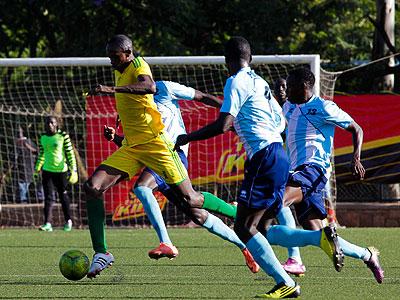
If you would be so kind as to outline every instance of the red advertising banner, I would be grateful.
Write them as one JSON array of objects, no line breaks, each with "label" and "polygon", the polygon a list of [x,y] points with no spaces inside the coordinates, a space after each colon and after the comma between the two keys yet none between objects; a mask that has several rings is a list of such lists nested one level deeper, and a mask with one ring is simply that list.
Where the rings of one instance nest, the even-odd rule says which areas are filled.
[{"label": "red advertising banner", "polygon": [[[350,114],[357,123],[362,127],[364,134],[364,140],[361,159],[366,171],[364,182],[385,183],[395,183],[400,182],[400,120],[399,116],[400,106],[400,95],[375,94],[365,95],[335,96],[334,101],[345,111]],[[349,165],[352,158],[352,135],[343,130],[336,130],[335,143],[335,167],[337,181],[348,184],[355,183],[354,179],[349,171]]]},{"label": "red advertising banner", "polygon": [[[357,95],[355,96],[335,96],[335,102],[344,110],[349,113],[364,130],[364,143],[362,159],[367,171],[367,180],[375,180],[379,182],[400,182],[400,174],[400,119],[398,115],[400,108],[400,96],[388,95]],[[233,132],[230,132],[211,139],[192,143],[189,148],[189,175],[194,185],[199,185],[213,182],[220,183],[238,182],[242,180],[243,176],[245,158],[245,152],[242,144]],[[87,158],[88,170],[90,175],[99,164],[118,148],[111,142],[106,141],[103,135],[103,125],[115,126],[116,113],[115,108],[115,102],[114,97],[96,96],[87,98]],[[112,214],[113,221],[127,219],[144,215],[143,208],[131,190],[135,179],[128,182],[122,182],[106,193],[106,206],[107,214]],[[219,110],[193,101],[180,101],[181,110],[186,127],[189,132],[200,128],[215,120],[219,114]],[[352,137],[348,132],[337,129],[335,139],[335,167],[338,181],[348,182],[352,180],[349,173],[348,166],[351,159],[352,147]],[[161,209],[165,206],[166,200],[163,196],[157,195]],[[121,128],[118,133],[122,134]]]}]

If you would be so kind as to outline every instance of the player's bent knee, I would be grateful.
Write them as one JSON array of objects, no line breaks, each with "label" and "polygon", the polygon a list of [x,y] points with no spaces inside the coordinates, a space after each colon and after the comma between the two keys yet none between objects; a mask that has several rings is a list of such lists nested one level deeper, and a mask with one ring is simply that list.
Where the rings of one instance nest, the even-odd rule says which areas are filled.
[{"label": "player's bent knee", "polygon": [[190,216],[192,221],[196,224],[202,226],[205,222],[207,218],[208,214],[205,210],[194,208],[192,208],[191,211]]},{"label": "player's bent knee", "polygon": [[103,192],[102,192],[99,190],[94,188],[91,182],[92,181],[87,180],[83,185],[83,189],[87,197],[91,197],[98,198],[102,196]]},{"label": "player's bent knee", "polygon": [[194,208],[202,208],[204,200],[202,194],[196,192],[194,193],[190,193],[192,194],[188,195],[187,201],[190,206]]}]

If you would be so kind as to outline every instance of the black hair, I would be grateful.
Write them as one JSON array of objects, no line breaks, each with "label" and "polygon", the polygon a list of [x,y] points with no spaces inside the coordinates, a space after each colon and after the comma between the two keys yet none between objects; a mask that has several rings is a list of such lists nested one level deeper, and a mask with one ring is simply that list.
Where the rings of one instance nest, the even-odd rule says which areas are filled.
[{"label": "black hair", "polygon": [[131,53],[134,53],[133,45],[132,44],[132,40],[125,35],[121,34],[120,34],[113,36],[107,43],[106,49],[107,48],[117,48],[117,47],[123,50],[124,51],[131,51]]},{"label": "black hair", "polygon": [[305,83],[311,88],[314,86],[315,82],[315,77],[311,70],[308,68],[303,68],[305,67],[301,68],[295,69],[289,72],[288,77],[289,77],[300,84]]},{"label": "black hair", "polygon": [[249,62],[251,61],[251,48],[249,43],[245,38],[238,36],[233,36],[225,45],[225,57],[229,60],[241,60],[239,59],[245,60]]}]

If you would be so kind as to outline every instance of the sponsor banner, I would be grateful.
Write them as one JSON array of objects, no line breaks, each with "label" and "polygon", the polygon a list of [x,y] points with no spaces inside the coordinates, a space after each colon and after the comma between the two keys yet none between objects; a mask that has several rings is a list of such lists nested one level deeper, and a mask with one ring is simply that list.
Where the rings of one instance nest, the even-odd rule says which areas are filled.
[{"label": "sponsor banner", "polygon": [[[388,95],[354,95],[352,96],[335,96],[335,102],[344,110],[349,113],[364,130],[364,143],[362,159],[367,171],[367,181],[392,183],[399,182],[400,134],[400,121],[398,117],[398,111],[400,111],[400,96]],[[211,139],[192,143],[189,148],[189,175],[194,185],[200,185],[213,182],[220,183],[236,182],[243,179],[244,165],[246,157],[243,145],[232,131]],[[90,175],[98,165],[117,148],[114,144],[105,140],[103,136],[103,128],[105,124],[115,126],[116,115],[114,98],[106,96],[96,96],[87,98],[87,158],[88,170]],[[131,190],[136,178],[128,182],[122,182],[106,193],[106,210],[108,215],[112,214],[112,220],[117,221],[144,216],[143,208]],[[188,131],[194,131],[214,121],[218,116],[220,110],[192,101],[180,101],[182,115]],[[352,147],[352,137],[347,131],[337,129],[335,139],[335,155],[336,173],[338,181],[347,183],[352,180],[348,167],[351,159]],[[169,206],[160,194],[157,198],[161,207],[166,210]],[[118,132],[122,134],[121,127]]]},{"label": "sponsor banner", "polygon": [[[229,132],[207,140],[199,141],[190,144],[189,149],[189,175],[193,184],[197,185],[209,183],[209,182],[224,183],[235,182],[243,179],[245,158],[246,158],[244,147],[234,132]],[[180,105],[184,122],[188,132],[194,131],[216,120],[219,114],[219,110],[215,108],[191,101],[180,101]]]},{"label": "sponsor banner", "polygon": [[[377,94],[375,95],[367,95],[335,96],[334,101],[345,111],[350,114],[357,123],[362,127],[364,134],[364,140],[361,160],[366,170],[366,176],[364,181],[378,183],[400,183],[400,118],[398,117],[400,109],[400,96],[396,95],[391,95]],[[349,168],[352,157],[352,136],[347,131],[337,129],[335,139],[335,168],[337,181],[349,184],[356,182],[352,176]]]}]

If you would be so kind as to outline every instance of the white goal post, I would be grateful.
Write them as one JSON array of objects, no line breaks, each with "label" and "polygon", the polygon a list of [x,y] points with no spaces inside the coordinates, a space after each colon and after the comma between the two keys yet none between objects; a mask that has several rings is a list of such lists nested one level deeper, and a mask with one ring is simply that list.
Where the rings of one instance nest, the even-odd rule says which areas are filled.
[{"label": "white goal post", "polygon": [[[27,65],[40,67],[51,66],[109,66],[110,62],[108,58],[100,57],[65,57],[63,58],[18,58],[0,59],[0,67],[10,67],[27,66]],[[252,58],[252,64],[293,64],[293,63],[309,65],[312,72],[314,73],[316,80],[314,91],[316,95],[320,95],[320,56],[316,54],[310,54],[308,55],[254,55]],[[224,64],[225,60],[223,56],[167,56],[163,57],[146,57],[146,61],[151,65],[177,65],[182,64],[193,65]]]},{"label": "white goal post", "polygon": [[[78,184],[68,190],[72,200],[74,225],[86,224],[84,196],[81,185],[88,172],[92,170],[93,164],[105,158],[114,149],[102,137],[102,127],[105,122],[112,122],[116,115],[108,97],[100,97],[92,101],[84,96],[85,92],[97,84],[113,85],[113,72],[108,58],[100,57],[71,58],[20,58],[0,59],[0,177],[0,204],[2,208],[0,215],[0,225],[36,226],[42,223],[43,197],[40,192],[40,184],[34,183],[31,178],[31,165],[35,160],[35,153],[23,153],[16,143],[21,134],[37,146],[39,137],[43,130],[43,118],[50,114],[56,115],[60,120],[63,127],[69,134],[75,147],[78,159],[80,180]],[[224,136],[210,140],[204,144],[192,145],[189,156],[189,173],[197,189],[214,193],[226,201],[234,201],[242,178],[243,149],[233,136]],[[224,84],[227,78],[224,56],[144,57],[150,65],[155,80],[171,80],[222,97]],[[279,78],[285,78],[290,70],[302,66],[308,66],[316,76],[315,94],[329,97],[333,95],[334,79],[321,75],[320,60],[319,55],[254,55],[251,65],[257,74],[265,78],[272,88],[273,82]],[[117,202],[108,207],[107,223],[111,225],[145,226],[149,224],[142,207],[133,194],[122,189],[108,192]],[[195,129],[216,117],[216,111],[195,103],[188,104],[182,103],[182,111],[187,127]],[[168,225],[180,225],[189,221],[174,207],[159,197],[159,202]],[[28,184],[27,199],[21,199],[20,183],[24,179]],[[54,224],[59,225],[64,221],[57,205],[54,217]],[[118,199],[120,194],[124,194],[125,199]]]}]

